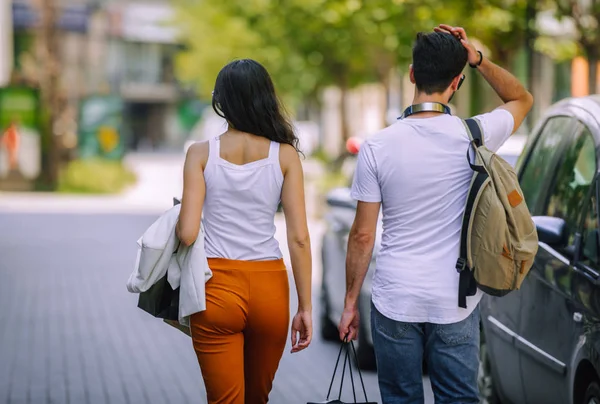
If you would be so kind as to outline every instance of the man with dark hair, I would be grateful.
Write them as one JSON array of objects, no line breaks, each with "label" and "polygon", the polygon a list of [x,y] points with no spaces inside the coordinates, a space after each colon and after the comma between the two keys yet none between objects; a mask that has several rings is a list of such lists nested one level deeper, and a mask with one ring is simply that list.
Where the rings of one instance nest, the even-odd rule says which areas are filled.
[{"label": "man with dark hair", "polygon": [[455,268],[459,252],[462,219],[473,172],[466,159],[470,141],[463,122],[450,114],[447,104],[465,79],[462,72],[467,63],[485,78],[505,104],[476,118],[482,128],[484,144],[495,152],[521,124],[532,106],[533,97],[513,75],[490,61],[470,43],[464,29],[440,24],[433,33],[418,34],[414,46],[410,77],[416,88],[413,105],[407,109],[399,121],[375,135],[361,146],[352,191],[353,198],[358,200],[356,215],[349,237],[346,267],[347,288],[344,312],[339,326],[340,337],[356,338],[359,327],[357,300],[371,259],[380,207],[383,207],[383,233],[373,281],[371,325],[383,404],[423,403],[422,364],[426,360],[436,403],[478,403],[479,305],[481,291],[467,298],[467,309],[458,306],[459,274]]},{"label": "man with dark hair", "polygon": [[468,61],[468,54],[467,50],[456,37],[445,33],[435,33],[419,33],[415,42],[413,50],[413,67],[414,77],[413,82],[416,82],[419,91],[428,95],[445,92],[455,78],[460,76]]}]

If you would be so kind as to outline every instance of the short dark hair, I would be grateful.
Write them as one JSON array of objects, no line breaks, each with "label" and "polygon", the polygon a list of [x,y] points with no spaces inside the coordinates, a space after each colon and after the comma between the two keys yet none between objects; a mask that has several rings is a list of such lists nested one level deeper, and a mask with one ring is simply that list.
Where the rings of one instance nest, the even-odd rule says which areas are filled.
[{"label": "short dark hair", "polygon": [[266,69],[257,61],[250,59],[241,59],[229,63],[219,72],[214,88],[212,104],[214,111],[228,122],[234,129],[270,139],[277,142],[291,145],[298,151],[298,139],[283,106],[277,96],[270,76]]},{"label": "short dark hair", "polygon": [[441,93],[447,90],[453,79],[461,73],[465,67],[468,60],[467,50],[457,38],[448,33],[443,33],[434,32],[430,33],[418,33],[413,48],[413,63],[414,77],[417,89],[429,95],[435,93]]}]

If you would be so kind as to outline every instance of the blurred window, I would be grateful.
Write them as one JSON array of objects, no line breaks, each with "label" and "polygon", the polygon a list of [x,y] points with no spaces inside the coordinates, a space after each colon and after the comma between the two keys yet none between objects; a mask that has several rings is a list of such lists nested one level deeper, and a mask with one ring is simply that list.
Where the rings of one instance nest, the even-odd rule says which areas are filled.
[{"label": "blurred window", "polygon": [[597,193],[598,191],[595,185],[587,209],[586,215],[583,226],[583,245],[581,257],[581,262],[590,267],[597,269],[600,263],[598,251],[600,242],[598,223],[598,204]]},{"label": "blurred window", "polygon": [[558,217],[565,220],[568,237],[568,243],[566,248],[563,252],[572,257],[572,248],[575,234],[578,228],[583,210],[589,200],[590,188],[597,170],[595,144],[593,137],[588,130],[584,129],[571,143],[565,152],[555,176],[551,194],[548,200],[546,211],[546,216]]},{"label": "blurred window", "polygon": [[574,118],[561,116],[549,119],[538,138],[522,172],[520,180],[520,184],[523,191],[526,202],[530,210],[534,210],[539,200],[540,196],[544,191],[544,180],[550,173],[553,168],[552,163],[560,144],[564,137],[572,133],[575,122]]},{"label": "blurred window", "polygon": [[163,59],[161,55],[162,50],[161,45],[152,43],[125,42],[123,45],[123,58],[125,62],[125,81],[132,83],[159,84],[162,80],[162,75]]},{"label": "blurred window", "polygon": [[14,61],[15,67],[19,70],[27,67],[27,58],[32,58],[33,56],[35,40],[35,35],[30,32],[26,31],[15,31],[13,41],[14,51],[13,49],[15,61]]}]

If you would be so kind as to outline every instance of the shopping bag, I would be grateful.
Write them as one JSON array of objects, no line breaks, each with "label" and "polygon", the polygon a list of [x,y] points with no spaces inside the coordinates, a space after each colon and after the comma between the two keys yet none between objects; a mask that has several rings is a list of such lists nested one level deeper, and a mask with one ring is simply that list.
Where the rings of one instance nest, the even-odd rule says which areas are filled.
[{"label": "shopping bag", "polygon": [[[342,392],[346,367],[348,367],[352,387],[353,399],[355,400],[350,403],[365,404],[378,404],[368,400],[360,368],[357,367],[358,373],[360,380],[364,397],[364,401],[357,401],[355,385],[354,384],[354,379],[352,369],[352,362],[350,359],[350,351],[352,351],[357,364],[358,362],[358,358],[352,341],[348,341],[346,336],[340,348],[340,349],[328,391],[326,400],[318,402],[309,402],[306,404],[350,404],[341,400],[341,396]],[[344,363],[342,368],[339,392],[337,399],[330,399],[331,393],[341,356],[345,350]]]},{"label": "shopping bag", "polygon": [[173,290],[170,285],[167,279],[167,274],[164,277],[160,279],[151,287],[147,291],[140,293],[138,301],[138,307],[147,312],[155,317],[170,320],[178,321],[179,301],[179,288]]},{"label": "shopping bag", "polygon": [[[169,320],[178,321],[179,301],[180,288],[173,289],[167,279],[168,275],[166,273],[165,276],[160,279],[145,292],[140,293],[138,301],[138,308],[142,309],[155,317]],[[179,199],[173,198],[173,204],[176,205],[180,203]],[[173,253],[176,254],[177,250]]]}]

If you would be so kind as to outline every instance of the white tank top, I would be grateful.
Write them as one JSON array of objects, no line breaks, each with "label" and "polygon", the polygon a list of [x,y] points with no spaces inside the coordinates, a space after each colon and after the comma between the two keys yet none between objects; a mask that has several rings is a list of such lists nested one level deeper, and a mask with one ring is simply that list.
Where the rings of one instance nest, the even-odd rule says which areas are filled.
[{"label": "white tank top", "polygon": [[205,240],[205,250],[208,258],[221,258],[251,261],[282,259],[278,241],[274,237],[276,230],[274,219],[281,197],[283,177],[279,161],[279,143],[271,142],[267,158],[241,165],[234,164],[220,157],[220,137],[209,139],[209,157],[204,172],[206,187],[206,195],[203,210],[203,220]]}]

